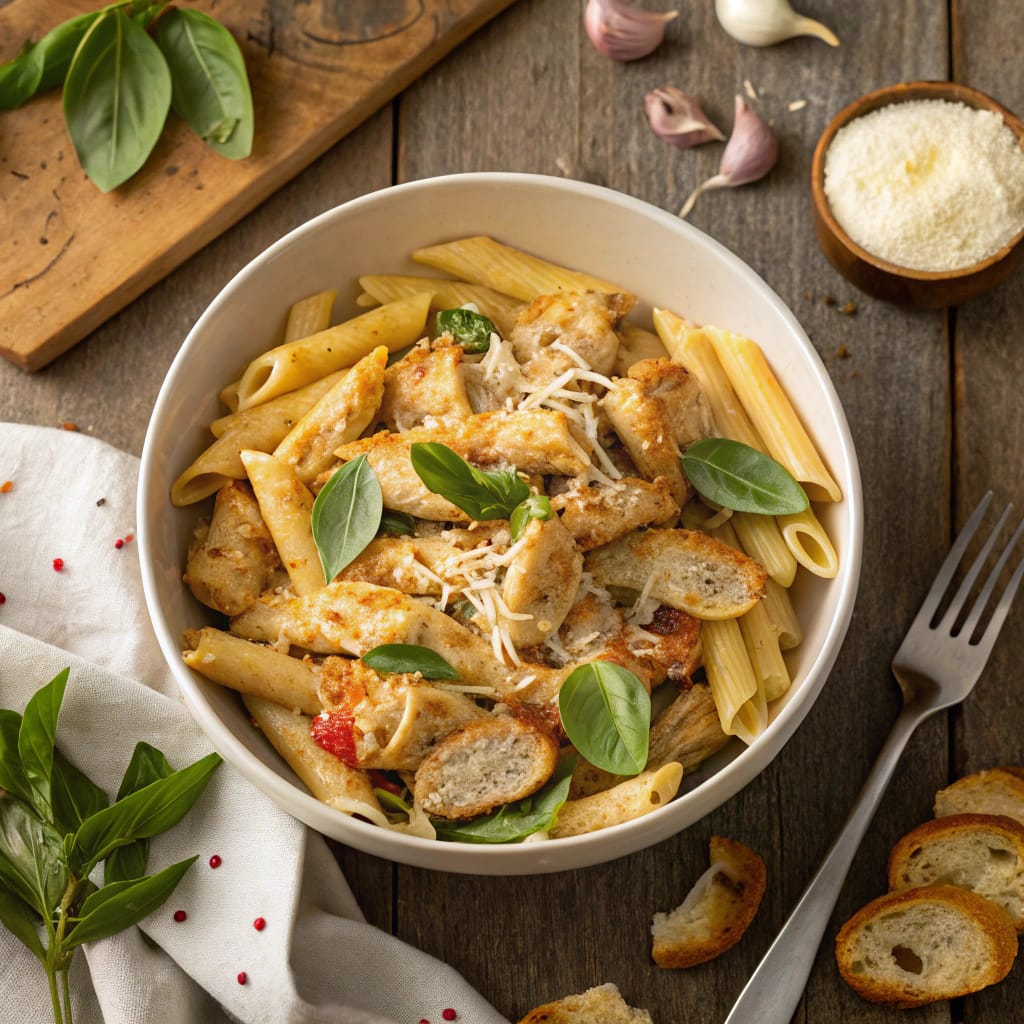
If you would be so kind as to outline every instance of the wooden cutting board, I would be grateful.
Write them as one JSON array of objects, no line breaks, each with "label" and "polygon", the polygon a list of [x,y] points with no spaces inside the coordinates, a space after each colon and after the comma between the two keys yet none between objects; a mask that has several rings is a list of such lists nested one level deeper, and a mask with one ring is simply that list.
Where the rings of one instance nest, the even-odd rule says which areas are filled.
[{"label": "wooden cutting board", "polygon": [[[233,32],[243,50],[253,90],[256,130],[252,157],[232,162],[212,152],[173,115],[143,171],[106,196],[83,176],[64,126],[58,89],[34,99],[16,111],[0,111],[0,353],[29,372],[41,368],[242,217],[513,0],[261,0],[188,0],[187,5],[212,13]],[[68,17],[99,6],[85,0],[16,0],[0,9],[0,62],[13,58],[27,39],[35,39]]]}]

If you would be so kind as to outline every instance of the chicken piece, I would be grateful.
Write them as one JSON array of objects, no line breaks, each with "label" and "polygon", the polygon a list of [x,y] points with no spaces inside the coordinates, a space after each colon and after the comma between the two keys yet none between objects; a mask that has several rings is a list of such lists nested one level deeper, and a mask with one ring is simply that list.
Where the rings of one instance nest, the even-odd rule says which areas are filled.
[{"label": "chicken piece", "polygon": [[[517,324],[510,336],[516,358],[523,367],[524,375],[530,380],[543,383],[580,363],[570,354],[575,352],[595,373],[606,374],[611,372],[620,345],[615,329],[619,321],[635,305],[636,297],[626,294],[606,294],[587,292],[580,294],[561,293],[539,296],[517,318]],[[572,353],[550,348],[556,342]]]},{"label": "chicken piece", "polygon": [[381,419],[391,430],[404,431],[420,425],[427,416],[465,418],[473,414],[460,371],[463,352],[460,345],[438,341],[431,347],[422,343],[387,369],[384,374],[384,392],[380,412]]},{"label": "chicken piece", "polygon": [[626,376],[630,367],[640,360],[666,358],[668,354],[662,342],[656,334],[631,324],[622,324],[617,331],[620,339],[620,344],[613,369],[614,374],[618,376]]},{"label": "chicken piece", "polygon": [[513,353],[512,343],[507,340],[496,343],[492,340],[490,349],[480,361],[463,361],[460,368],[468,397],[474,413],[501,410],[510,402],[515,406],[523,396],[525,380]]},{"label": "chicken piece", "polygon": [[681,470],[680,452],[664,405],[660,399],[648,396],[642,383],[631,378],[615,378],[614,388],[608,391],[601,401],[601,405],[641,476],[650,481],[664,476],[673,499],[680,509],[693,493]]},{"label": "chicken piece", "polygon": [[258,503],[248,482],[231,481],[218,490],[211,521],[200,520],[189,549],[184,580],[200,602],[227,615],[237,615],[256,601],[281,565],[273,540],[261,516]]},{"label": "chicken piece", "polygon": [[658,676],[656,684],[668,679],[678,683],[687,682],[700,663],[702,648],[700,633],[700,620],[684,612],[661,604],[656,610],[651,621],[639,627],[655,638],[643,650],[643,656],[652,662]]},{"label": "chicken piece", "polygon": [[541,643],[559,629],[573,603],[579,585],[584,557],[577,549],[571,535],[556,516],[548,520],[532,519],[517,544],[517,550],[506,574],[502,587],[502,598],[511,613],[531,615],[531,619],[509,620],[508,627],[513,643],[518,647]]},{"label": "chicken piece", "polygon": [[316,653],[361,655],[378,645],[396,643],[420,645],[437,652],[455,668],[463,682],[493,687],[500,697],[511,696],[518,700],[548,699],[560,683],[560,673],[539,665],[507,666],[495,658],[490,643],[443,612],[399,591],[366,583],[335,581],[316,593],[303,598],[287,598],[275,595],[266,596],[230,622],[233,633],[253,640],[290,643]]},{"label": "chicken piece", "polygon": [[643,386],[645,396],[659,400],[663,406],[675,440],[681,450],[699,440],[715,434],[713,418],[707,402],[696,378],[680,365],[667,358],[642,359],[633,364],[628,371],[628,377],[639,381]]},{"label": "chicken piece", "polygon": [[705,760],[726,745],[730,738],[722,730],[718,713],[709,687],[704,684],[696,684],[681,693],[655,720],[651,729],[647,770],[654,770],[672,762],[680,762],[685,772],[693,771]]},{"label": "chicken piece", "polygon": [[628,478],[618,481],[616,486],[581,486],[551,499],[552,508],[561,511],[561,522],[573,537],[579,549],[585,551],[604,545],[642,526],[673,521],[678,517],[680,510],[672,496],[669,482],[660,476],[653,483],[637,478]]},{"label": "chicken piece", "polygon": [[356,755],[359,767],[414,772],[437,743],[456,729],[488,713],[465,695],[440,689],[425,682],[416,674],[380,674],[357,659],[332,657],[325,659],[321,670],[320,699],[326,711],[342,710],[352,715]]},{"label": "chicken piece", "polygon": [[738,617],[753,606],[764,594],[768,574],[758,563],[734,549],[702,533],[683,529],[667,530],[650,529],[633,533],[587,554],[585,567],[599,585],[629,588],[647,593],[660,602],[699,618],[712,620]]},{"label": "chicken piece", "polygon": [[[415,442],[436,442],[447,446],[478,468],[487,469],[515,468],[527,474],[578,476],[590,465],[587,453],[573,437],[564,413],[535,409],[522,412],[492,412],[476,414],[463,420],[430,420],[422,426],[397,434],[382,432],[339,448],[336,453],[344,462],[365,454],[380,478],[378,463],[389,472],[396,468],[403,458],[416,482],[418,478],[408,461],[409,446]],[[411,512],[389,501],[385,481],[381,479],[385,507]],[[411,511],[412,515],[430,519],[439,517]],[[449,518],[464,522],[465,516],[460,514]]]}]

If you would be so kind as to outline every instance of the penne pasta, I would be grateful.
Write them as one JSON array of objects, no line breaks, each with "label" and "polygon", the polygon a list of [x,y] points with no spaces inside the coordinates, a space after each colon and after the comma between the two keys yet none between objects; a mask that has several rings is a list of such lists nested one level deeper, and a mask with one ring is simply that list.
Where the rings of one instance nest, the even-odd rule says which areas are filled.
[{"label": "penne pasta", "polygon": [[567,801],[560,810],[556,824],[550,831],[551,839],[589,833],[640,817],[668,803],[676,794],[683,776],[683,767],[674,761],[656,770],[643,773],[600,792],[574,800]]},{"label": "penne pasta", "polygon": [[641,327],[631,324],[623,324],[618,331],[620,343],[614,366],[614,373],[619,376],[625,376],[630,366],[641,360],[647,359],[666,358],[668,354],[664,345],[657,335]]},{"label": "penne pasta", "polygon": [[314,498],[290,466],[268,454],[247,450],[240,454],[264,519],[296,593],[301,596],[312,593],[325,587],[324,575],[312,533],[311,516]]},{"label": "penne pasta", "polygon": [[838,556],[826,532],[810,507],[802,512],[786,516],[778,517],[778,524],[783,538],[799,564],[815,575],[827,579],[832,579],[837,575],[839,562]]},{"label": "penne pasta", "polygon": [[259,644],[252,643],[208,626],[185,638],[195,645],[183,653],[183,659],[188,666],[212,681],[248,695],[258,697],[307,715],[319,714],[322,709],[318,694],[319,676],[307,662]]},{"label": "penne pasta", "polygon": [[798,646],[802,640],[802,629],[791,603],[788,591],[769,578],[763,604],[770,617],[778,637],[780,649],[784,651]]},{"label": "penne pasta", "polygon": [[482,285],[461,281],[420,276],[386,275],[366,275],[359,278],[359,283],[369,298],[369,302],[357,300],[357,304],[364,306],[397,301],[425,291],[432,291],[431,309],[435,312],[471,304],[493,321],[502,337],[507,337],[515,324],[517,312],[524,307],[521,300]]},{"label": "penne pasta", "polygon": [[760,563],[775,582],[784,587],[792,585],[797,569],[797,561],[784,538],[775,519],[770,516],[739,512],[731,516],[730,521],[738,538],[740,549]]},{"label": "penne pasta", "polygon": [[455,277],[483,285],[528,302],[539,296],[561,291],[570,292],[598,291],[606,294],[623,293],[625,289],[587,274],[565,268],[500,243],[486,236],[476,236],[413,251],[412,258],[416,261],[436,268]]},{"label": "penne pasta", "polygon": [[240,378],[225,386],[219,393],[219,399],[232,414],[238,410],[238,393]]},{"label": "penne pasta", "polygon": [[388,304],[310,336],[280,345],[253,360],[243,373],[239,386],[239,410],[243,411],[351,365],[378,346],[383,345],[393,352],[411,345],[423,335],[432,294],[423,292],[409,298]]},{"label": "penne pasta", "polygon": [[765,694],[751,663],[738,623],[734,619],[702,622],[703,658],[708,681],[718,712],[723,731],[749,744],[763,731],[767,724],[767,714]]},{"label": "penne pasta", "polygon": [[337,294],[336,290],[326,290],[309,296],[296,302],[290,307],[286,323],[283,342],[288,343],[311,336],[328,328]]},{"label": "penne pasta", "polygon": [[724,370],[769,453],[780,463],[804,486],[812,500],[839,501],[842,497],[841,491],[825,465],[758,345],[749,339],[716,327],[705,327]]},{"label": "penne pasta", "polygon": [[170,491],[173,505],[182,506],[200,501],[219,490],[223,485],[233,479],[244,479],[246,475],[240,453],[246,449],[271,453],[295,425],[342,377],[342,373],[336,373],[243,413],[235,413],[217,420],[210,426],[217,439],[177,478]]}]

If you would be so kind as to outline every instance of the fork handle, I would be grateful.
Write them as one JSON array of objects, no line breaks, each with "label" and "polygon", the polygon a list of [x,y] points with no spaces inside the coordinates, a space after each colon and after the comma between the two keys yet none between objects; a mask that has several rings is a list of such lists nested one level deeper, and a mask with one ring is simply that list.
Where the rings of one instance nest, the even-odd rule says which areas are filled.
[{"label": "fork handle", "polygon": [[738,998],[724,1024],[790,1024],[805,988],[822,938],[855,854],[872,819],[910,736],[928,713],[914,707],[904,707],[887,737],[844,826],[780,932]]}]

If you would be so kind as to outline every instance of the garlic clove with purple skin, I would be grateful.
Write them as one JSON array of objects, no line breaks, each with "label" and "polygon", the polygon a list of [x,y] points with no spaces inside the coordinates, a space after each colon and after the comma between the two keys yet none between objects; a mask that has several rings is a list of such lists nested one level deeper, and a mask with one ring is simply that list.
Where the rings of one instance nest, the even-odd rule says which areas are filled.
[{"label": "garlic clove with purple skin", "polygon": [[755,111],[748,108],[742,96],[736,95],[733,129],[722,156],[718,173],[700,185],[690,194],[679,213],[680,217],[685,218],[701,194],[711,189],[737,186],[754,182],[766,176],[777,162],[779,154],[778,140],[770,128]]},{"label": "garlic clove with purple skin", "polygon": [[680,148],[688,148],[714,140],[724,140],[725,136],[705,115],[697,97],[689,95],[670,85],[652,90],[646,95],[644,101],[645,112],[652,129],[659,138]]},{"label": "garlic clove with purple skin", "polygon": [[588,0],[584,18],[584,28],[588,37],[598,52],[617,61],[626,61],[638,59],[648,55],[658,47],[664,38],[667,22],[678,16],[678,11],[659,13],[646,11],[622,0]]}]

